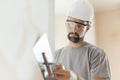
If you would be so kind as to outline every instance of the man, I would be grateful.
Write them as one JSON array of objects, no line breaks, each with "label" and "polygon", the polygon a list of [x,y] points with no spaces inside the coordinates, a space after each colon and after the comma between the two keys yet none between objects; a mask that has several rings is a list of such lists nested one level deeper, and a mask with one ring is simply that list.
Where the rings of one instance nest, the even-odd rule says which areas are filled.
[{"label": "man", "polygon": [[80,0],[76,0],[72,5],[69,10],[68,13],[66,21],[66,25],[68,34],[67,36],[69,40],[70,41],[68,45],[62,48],[57,51],[56,50],[56,55],[55,59],[56,63],[60,63],[65,66],[66,69],[62,69],[59,65],[57,68],[54,72],[54,73],[56,80],[111,80],[110,70],[109,65],[108,59],[104,50],[89,43],[84,40],[84,37],[86,33],[90,28],[93,21],[94,16],[94,12],[92,7],[90,3],[88,1]]}]

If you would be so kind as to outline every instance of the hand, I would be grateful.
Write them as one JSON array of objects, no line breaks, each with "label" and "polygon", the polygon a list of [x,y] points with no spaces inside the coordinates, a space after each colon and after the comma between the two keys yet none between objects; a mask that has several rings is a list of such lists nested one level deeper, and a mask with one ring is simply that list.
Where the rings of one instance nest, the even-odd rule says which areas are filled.
[{"label": "hand", "polygon": [[56,69],[55,69],[53,73],[54,75],[55,80],[77,80],[77,76],[71,71],[67,69],[63,69],[63,67],[60,63],[60,65],[58,65]]}]

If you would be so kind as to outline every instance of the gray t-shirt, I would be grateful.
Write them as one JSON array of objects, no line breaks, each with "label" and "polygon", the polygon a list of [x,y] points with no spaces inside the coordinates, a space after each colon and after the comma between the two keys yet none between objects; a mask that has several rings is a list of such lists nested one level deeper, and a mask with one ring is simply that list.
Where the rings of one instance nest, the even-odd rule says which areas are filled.
[{"label": "gray t-shirt", "polygon": [[87,43],[85,43],[81,46],[80,47],[72,48],[68,46],[65,47],[60,49],[55,52],[56,56],[55,57],[55,62],[57,63],[61,63],[67,68],[71,70],[77,75],[82,77],[86,80],[91,80],[91,78],[96,77],[102,78],[106,78],[106,80],[111,80],[111,76],[110,71],[108,59],[103,49],[100,48],[93,45],[90,45],[92,44],[85,42]]}]

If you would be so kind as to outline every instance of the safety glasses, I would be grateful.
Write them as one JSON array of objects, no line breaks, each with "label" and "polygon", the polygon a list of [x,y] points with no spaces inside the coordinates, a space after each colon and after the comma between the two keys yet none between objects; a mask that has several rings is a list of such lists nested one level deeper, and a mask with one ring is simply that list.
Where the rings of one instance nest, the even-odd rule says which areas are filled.
[{"label": "safety glasses", "polygon": [[87,22],[85,23],[81,23],[74,21],[70,20],[66,20],[66,25],[70,27],[76,27],[78,29],[82,29],[89,24]]}]

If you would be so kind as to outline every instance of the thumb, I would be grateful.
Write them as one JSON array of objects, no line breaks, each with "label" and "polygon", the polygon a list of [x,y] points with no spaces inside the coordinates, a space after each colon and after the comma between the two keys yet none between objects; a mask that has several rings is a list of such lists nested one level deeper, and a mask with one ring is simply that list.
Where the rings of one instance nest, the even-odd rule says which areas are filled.
[{"label": "thumb", "polygon": [[61,69],[65,69],[63,65],[62,64],[58,64],[57,66],[56,64],[56,68],[57,70]]},{"label": "thumb", "polygon": [[70,70],[70,77],[71,75],[70,80],[77,80],[77,77],[75,73]]}]

